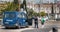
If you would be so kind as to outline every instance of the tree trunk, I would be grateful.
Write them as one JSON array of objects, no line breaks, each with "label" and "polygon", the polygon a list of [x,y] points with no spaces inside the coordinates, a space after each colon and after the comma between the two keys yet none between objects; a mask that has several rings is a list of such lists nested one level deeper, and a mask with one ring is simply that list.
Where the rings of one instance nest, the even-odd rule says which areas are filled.
[{"label": "tree trunk", "polygon": [[51,14],[54,14],[53,3],[52,5],[52,9]]},{"label": "tree trunk", "polygon": [[18,7],[19,5],[18,9],[20,12],[20,0],[18,0]]},{"label": "tree trunk", "polygon": [[39,9],[38,7],[40,13],[40,4],[38,4]]},{"label": "tree trunk", "polygon": [[52,7],[51,14],[53,20],[54,18],[54,13],[53,4],[52,2],[52,6],[51,9]]}]

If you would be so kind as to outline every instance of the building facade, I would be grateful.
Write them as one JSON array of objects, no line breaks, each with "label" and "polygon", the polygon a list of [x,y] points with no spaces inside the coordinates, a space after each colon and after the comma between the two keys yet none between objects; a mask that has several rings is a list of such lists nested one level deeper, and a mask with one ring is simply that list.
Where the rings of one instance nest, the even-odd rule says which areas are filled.
[{"label": "building facade", "polygon": [[[27,4],[27,7],[34,10],[34,11],[38,13],[44,11],[46,12],[44,13],[51,13],[52,9],[52,4]],[[59,13],[59,7],[57,7],[57,4],[53,4],[53,9],[54,13]]]}]

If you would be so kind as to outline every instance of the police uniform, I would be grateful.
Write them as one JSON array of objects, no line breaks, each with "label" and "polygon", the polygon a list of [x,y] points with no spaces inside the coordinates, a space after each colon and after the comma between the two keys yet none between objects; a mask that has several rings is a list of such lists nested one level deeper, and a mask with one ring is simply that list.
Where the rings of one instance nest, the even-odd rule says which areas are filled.
[{"label": "police uniform", "polygon": [[35,21],[35,29],[37,27],[38,29],[38,18],[36,16]]}]

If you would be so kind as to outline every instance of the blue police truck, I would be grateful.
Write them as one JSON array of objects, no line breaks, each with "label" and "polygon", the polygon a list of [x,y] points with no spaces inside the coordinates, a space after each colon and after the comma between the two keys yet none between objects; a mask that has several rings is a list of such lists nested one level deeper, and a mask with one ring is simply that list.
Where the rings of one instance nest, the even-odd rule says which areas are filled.
[{"label": "blue police truck", "polygon": [[11,12],[4,12],[3,23],[3,24],[5,27],[6,28],[11,28],[14,27],[12,28],[16,27],[20,27],[18,28],[23,27],[28,27],[28,22],[26,21],[27,19],[27,14],[23,12],[18,12],[15,11]]}]

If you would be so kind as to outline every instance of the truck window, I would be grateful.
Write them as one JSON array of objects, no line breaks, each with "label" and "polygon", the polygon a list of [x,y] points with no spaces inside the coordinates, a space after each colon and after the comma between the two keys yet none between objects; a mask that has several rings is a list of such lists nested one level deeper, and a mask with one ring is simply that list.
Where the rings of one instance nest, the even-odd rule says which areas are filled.
[{"label": "truck window", "polygon": [[18,17],[21,18],[26,18],[26,15],[24,14],[19,14]]},{"label": "truck window", "polygon": [[5,14],[5,18],[14,18],[15,16],[15,14]]}]

